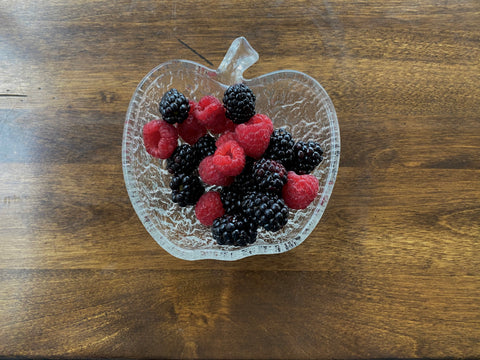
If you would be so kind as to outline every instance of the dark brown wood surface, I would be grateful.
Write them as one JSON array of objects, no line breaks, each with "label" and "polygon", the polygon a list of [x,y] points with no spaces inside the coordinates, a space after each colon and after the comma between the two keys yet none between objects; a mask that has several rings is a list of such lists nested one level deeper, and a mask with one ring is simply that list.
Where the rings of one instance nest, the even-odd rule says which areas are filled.
[{"label": "dark brown wood surface", "polygon": [[[452,1],[190,1],[1,0],[0,5],[0,356],[155,358],[403,358],[480,357],[480,1]],[[128,103],[137,84],[150,69],[164,61],[177,58],[193,60],[212,67],[218,66],[233,39],[244,35],[260,55],[260,60],[244,74],[249,78],[280,69],[296,69],[315,77],[329,93],[338,112],[342,144],[340,169],[334,190],[324,216],[312,234],[301,246],[281,255],[253,257],[234,262],[178,260],[159,247],[146,231],[132,208],[124,183],[121,164],[122,131]]]}]

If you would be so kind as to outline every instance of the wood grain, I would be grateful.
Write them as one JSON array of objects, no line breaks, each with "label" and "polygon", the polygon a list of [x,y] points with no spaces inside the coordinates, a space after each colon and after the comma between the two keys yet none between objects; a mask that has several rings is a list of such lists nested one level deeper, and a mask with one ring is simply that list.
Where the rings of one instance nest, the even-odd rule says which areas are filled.
[{"label": "wood grain", "polygon": [[[480,4],[476,1],[264,1],[88,1],[1,1],[0,7],[0,357],[119,358],[286,358],[296,359],[411,358],[480,358],[480,102]],[[169,255],[149,236],[132,208],[122,177],[121,144],[125,113],[136,85],[151,68],[173,58],[187,59],[217,68],[233,38],[244,35],[261,56],[259,62],[245,72],[248,78],[281,69],[301,70],[319,80],[334,101],[341,128],[342,152],[338,178],[325,214],[311,236],[300,246],[284,254],[248,258],[235,262],[183,261]]]}]

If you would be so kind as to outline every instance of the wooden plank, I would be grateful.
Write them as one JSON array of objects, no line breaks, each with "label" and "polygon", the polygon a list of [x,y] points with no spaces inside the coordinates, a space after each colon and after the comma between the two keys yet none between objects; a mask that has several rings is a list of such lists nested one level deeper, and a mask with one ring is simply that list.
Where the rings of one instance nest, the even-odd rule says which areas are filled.
[{"label": "wooden plank", "polygon": [[1,308],[0,347],[1,354],[31,356],[62,356],[74,354],[80,357],[135,357],[140,353],[147,357],[290,358],[368,358],[377,356],[407,358],[433,356],[466,357],[476,355],[479,350],[480,322],[478,306],[472,299],[480,295],[480,284],[476,276],[428,276],[394,275],[371,268],[364,272],[352,273],[345,269],[338,272],[230,270],[110,270],[2,270]]},{"label": "wooden plank", "polygon": [[[478,177],[478,170],[418,169],[413,172],[406,172],[402,169],[385,169],[341,168],[333,196],[323,218],[312,235],[298,248],[293,251],[294,258],[290,259],[289,253],[260,262],[252,259],[244,262],[257,268],[308,270],[321,258],[320,266],[336,269],[340,266],[335,261],[348,256],[373,264],[383,263],[388,270],[394,264],[401,273],[415,267],[415,271],[431,270],[460,271],[464,274],[473,274],[480,264],[474,255],[479,250],[477,240],[480,235]],[[7,175],[0,182],[0,198],[4,199],[0,211],[3,225],[0,229],[0,262],[3,268],[104,268],[106,262],[115,268],[129,268],[208,267],[221,268],[225,266],[243,268],[243,261],[238,265],[210,262],[193,264],[175,259],[160,249],[143,227],[130,204],[122,178],[121,165],[89,164],[32,165],[4,164],[2,173]]]}]

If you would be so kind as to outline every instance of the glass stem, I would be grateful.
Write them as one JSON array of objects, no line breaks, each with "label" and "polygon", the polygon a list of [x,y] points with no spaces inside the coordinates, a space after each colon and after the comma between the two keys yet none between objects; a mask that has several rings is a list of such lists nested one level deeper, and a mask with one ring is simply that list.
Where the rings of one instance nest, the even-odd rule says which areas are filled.
[{"label": "glass stem", "polygon": [[238,37],[233,41],[217,71],[217,77],[219,81],[227,85],[231,85],[242,82],[244,80],[243,75],[244,71],[255,63],[259,59],[259,55],[252,47],[244,37]]}]

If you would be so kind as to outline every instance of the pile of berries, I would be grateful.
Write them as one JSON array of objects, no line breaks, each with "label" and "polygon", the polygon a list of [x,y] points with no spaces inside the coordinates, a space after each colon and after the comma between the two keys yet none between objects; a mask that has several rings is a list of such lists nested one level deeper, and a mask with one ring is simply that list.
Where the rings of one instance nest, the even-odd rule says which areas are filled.
[{"label": "pile of berries", "polygon": [[159,104],[161,119],[152,120],[143,127],[143,138],[146,151],[155,158],[166,159],[166,168],[172,176],[170,184],[172,201],[180,206],[194,206],[195,214],[200,223],[211,228],[213,238],[221,245],[245,246],[256,241],[258,229],[275,232],[281,229],[288,221],[290,209],[304,209],[316,198],[319,188],[318,178],[310,174],[322,160],[323,152],[319,144],[313,141],[295,141],[290,133],[283,128],[275,129],[270,117],[255,112],[255,95],[245,84],[235,84],[226,90],[222,101],[211,95],[205,96],[197,102],[187,98],[175,88],[165,93]]}]

